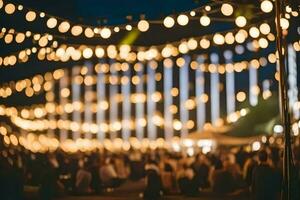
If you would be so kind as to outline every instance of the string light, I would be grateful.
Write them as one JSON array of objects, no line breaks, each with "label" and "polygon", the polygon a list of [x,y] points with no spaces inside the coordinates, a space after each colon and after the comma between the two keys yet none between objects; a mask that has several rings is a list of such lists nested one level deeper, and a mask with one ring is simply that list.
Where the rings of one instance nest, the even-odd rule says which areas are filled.
[{"label": "string light", "polygon": [[271,1],[267,0],[263,0],[260,5],[261,10],[266,13],[268,13],[272,11],[273,9],[273,5]]},{"label": "string light", "polygon": [[77,25],[75,27],[74,25],[71,29],[71,34],[74,36],[78,36],[83,32],[83,28],[81,26]]},{"label": "string light", "polygon": [[52,17],[53,18],[49,18],[47,21],[47,27],[51,29],[55,28],[57,25],[57,19],[56,19]]},{"label": "string light", "polygon": [[105,39],[109,38],[111,35],[111,30],[108,28],[103,28],[100,32],[101,37]]},{"label": "string light", "polygon": [[16,8],[15,9],[15,5],[11,3],[7,4],[6,4],[5,8],[5,12],[10,15],[14,13]]},{"label": "string light", "polygon": [[209,25],[211,21],[209,17],[205,15],[201,17],[200,20],[200,24],[203,26],[208,26]]},{"label": "string light", "polygon": [[149,28],[149,23],[145,20],[141,20],[139,21],[137,26],[140,31],[142,32],[146,32]]},{"label": "string light", "polygon": [[36,13],[33,11],[29,11],[27,12],[25,17],[28,22],[31,22],[35,20],[36,18]]},{"label": "string light", "polygon": [[221,10],[222,14],[226,16],[229,16],[233,14],[233,9],[232,5],[228,4],[229,3],[224,3],[223,5],[222,3]]},{"label": "string light", "polygon": [[65,21],[63,21],[58,27],[59,32],[64,33],[65,33],[70,29],[70,25],[69,22]]},{"label": "string light", "polygon": [[175,21],[172,17],[168,16],[164,19],[163,23],[166,28],[172,28],[174,26],[175,22]]},{"label": "string light", "polygon": [[247,19],[243,16],[238,16],[235,20],[236,25],[239,27],[244,27],[247,23]]},{"label": "string light", "polygon": [[182,14],[178,16],[177,19],[177,23],[182,26],[184,26],[188,24],[189,20],[188,16],[187,16],[183,14]]}]

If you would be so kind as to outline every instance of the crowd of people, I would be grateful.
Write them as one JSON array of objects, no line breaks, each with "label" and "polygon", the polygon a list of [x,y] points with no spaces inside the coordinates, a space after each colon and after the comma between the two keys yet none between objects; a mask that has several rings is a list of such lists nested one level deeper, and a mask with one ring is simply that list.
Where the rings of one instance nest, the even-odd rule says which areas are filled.
[{"label": "crowd of people", "polygon": [[[38,194],[40,199],[52,199],[61,195],[86,195],[95,194],[100,195],[111,191],[130,181],[139,181],[144,180],[145,185],[144,190],[140,196],[146,199],[153,200],[158,199],[165,195],[176,195],[197,196],[203,194],[210,194],[218,196],[247,196],[252,199],[262,200],[271,199],[280,199],[282,185],[282,154],[280,149],[275,147],[265,147],[256,152],[247,152],[241,147],[235,150],[224,148],[206,154],[200,153],[191,156],[181,152],[169,152],[162,149],[144,152],[134,150],[116,153],[98,151],[87,153],[67,154],[59,152],[45,154],[28,152],[23,149],[2,149],[0,159],[0,181],[1,199],[24,199],[24,186],[38,186]],[[300,173],[300,148],[294,148],[295,176]]]}]

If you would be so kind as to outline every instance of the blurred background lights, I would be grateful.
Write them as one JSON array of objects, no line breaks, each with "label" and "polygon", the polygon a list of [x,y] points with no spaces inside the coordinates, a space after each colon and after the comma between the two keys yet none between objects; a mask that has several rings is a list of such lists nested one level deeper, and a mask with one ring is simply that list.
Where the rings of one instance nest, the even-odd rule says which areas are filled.
[{"label": "blurred background lights", "polygon": [[233,14],[233,9],[232,5],[228,4],[229,3],[224,3],[223,5],[222,3],[221,10],[222,14],[226,16],[229,16]]},{"label": "blurred background lights", "polygon": [[111,30],[110,29],[105,27],[106,28],[101,29],[100,34],[102,38],[106,39],[110,37],[111,35]]},{"label": "blurred background lights", "polygon": [[273,9],[273,5],[271,1],[267,0],[263,0],[260,5],[261,10],[266,13],[268,13],[272,11]]},{"label": "blurred background lights", "polygon": [[278,124],[274,126],[273,129],[274,133],[278,133],[276,134],[280,133],[283,133],[283,126],[282,125],[278,125]]},{"label": "blurred background lights", "polygon": [[57,24],[57,19],[52,17],[53,18],[49,18],[47,21],[47,27],[53,29],[51,28],[55,28]]},{"label": "blurred background lights", "polygon": [[35,20],[36,18],[36,13],[33,11],[29,11],[27,12],[25,17],[27,21],[31,22]]},{"label": "blurred background lights", "polygon": [[189,20],[188,16],[187,16],[183,14],[182,14],[177,17],[177,21],[179,25],[184,26],[188,24]]},{"label": "blurred background lights", "polygon": [[238,16],[235,20],[236,25],[239,27],[244,27],[247,23],[247,19],[243,16]]},{"label": "blurred background lights", "polygon": [[260,150],[261,146],[261,143],[258,141],[256,141],[252,143],[252,151],[256,151]]},{"label": "blurred background lights", "polygon": [[141,32],[146,32],[149,28],[149,24],[146,20],[142,20],[140,21],[139,21],[137,26],[138,28]]},{"label": "blurred background lights", "polygon": [[175,22],[175,20],[171,17],[169,16],[164,19],[163,23],[166,28],[170,28],[174,26]]},{"label": "blurred background lights", "polygon": [[208,26],[209,25],[211,21],[209,17],[205,15],[201,17],[200,20],[200,24],[203,26]]}]

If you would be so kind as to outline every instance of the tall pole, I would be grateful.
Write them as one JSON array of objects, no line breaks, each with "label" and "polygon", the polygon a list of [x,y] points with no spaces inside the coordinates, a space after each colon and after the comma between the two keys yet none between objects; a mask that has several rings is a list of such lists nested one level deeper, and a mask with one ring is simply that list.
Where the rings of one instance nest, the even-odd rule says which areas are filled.
[{"label": "tall pole", "polygon": [[290,120],[287,89],[286,78],[287,76],[285,64],[285,55],[286,51],[284,50],[283,39],[282,28],[280,24],[280,19],[284,14],[284,0],[276,0],[276,19],[277,41],[276,39],[277,45],[277,49],[279,60],[279,74],[280,78],[279,80],[280,100],[281,118],[284,129],[284,147],[283,170],[283,188],[282,199],[287,200],[291,200],[291,176],[293,163],[292,158],[291,142],[290,129]]}]

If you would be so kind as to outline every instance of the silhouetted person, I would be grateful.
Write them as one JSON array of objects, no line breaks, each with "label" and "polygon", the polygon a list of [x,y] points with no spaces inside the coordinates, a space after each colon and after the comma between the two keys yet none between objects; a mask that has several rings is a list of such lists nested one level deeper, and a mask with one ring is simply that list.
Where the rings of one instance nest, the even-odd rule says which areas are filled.
[{"label": "silhouetted person", "polygon": [[161,195],[160,193],[162,189],[162,185],[158,167],[156,162],[155,161],[151,161],[145,166],[146,170],[146,187],[144,193],[144,199],[149,200],[154,200],[159,199]]},{"label": "silhouetted person", "polygon": [[259,165],[253,170],[252,183],[252,196],[254,200],[273,200],[280,199],[281,180],[281,176],[279,171],[278,171],[268,163],[268,155],[266,151],[263,150],[258,153],[259,161]]}]

